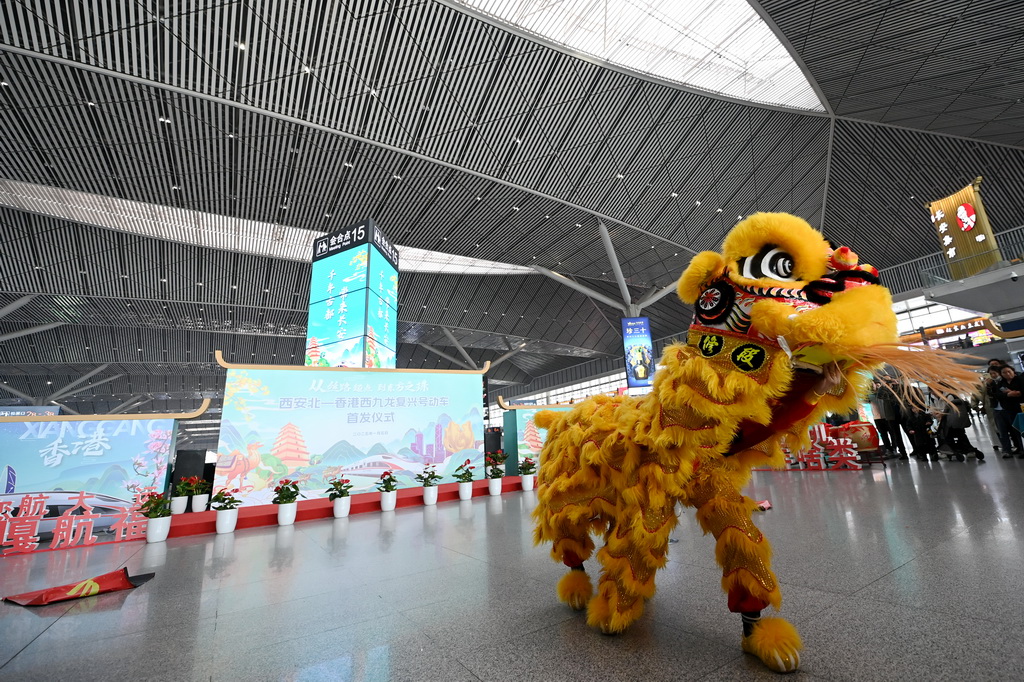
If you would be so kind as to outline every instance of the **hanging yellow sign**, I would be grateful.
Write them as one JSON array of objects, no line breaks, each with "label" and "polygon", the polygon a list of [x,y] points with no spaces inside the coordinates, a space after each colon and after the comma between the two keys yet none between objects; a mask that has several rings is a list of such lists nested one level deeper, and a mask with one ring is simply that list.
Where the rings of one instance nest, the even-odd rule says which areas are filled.
[{"label": "hanging yellow sign", "polygon": [[981,175],[974,182],[951,195],[927,204],[936,233],[953,279],[961,279],[976,274],[997,263],[1002,259],[983,205],[980,193]]}]

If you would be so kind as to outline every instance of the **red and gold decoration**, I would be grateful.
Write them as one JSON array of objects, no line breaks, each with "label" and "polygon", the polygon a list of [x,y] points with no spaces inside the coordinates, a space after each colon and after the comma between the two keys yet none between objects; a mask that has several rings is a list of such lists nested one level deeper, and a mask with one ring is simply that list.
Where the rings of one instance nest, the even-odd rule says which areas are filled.
[{"label": "red and gold decoration", "polygon": [[982,180],[980,175],[974,182],[951,195],[926,204],[942,250],[945,254],[952,278],[959,279],[971,276],[1002,260],[994,235],[982,202],[980,187]]}]

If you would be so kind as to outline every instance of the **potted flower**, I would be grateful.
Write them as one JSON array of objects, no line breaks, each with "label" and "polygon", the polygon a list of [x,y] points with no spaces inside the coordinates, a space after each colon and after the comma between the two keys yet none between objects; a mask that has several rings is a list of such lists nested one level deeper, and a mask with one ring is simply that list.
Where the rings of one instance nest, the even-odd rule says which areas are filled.
[{"label": "potted flower", "polygon": [[397,480],[392,471],[385,471],[381,476],[377,484],[377,490],[381,492],[381,498],[380,502],[382,511],[391,511],[395,509],[397,501]]},{"label": "potted flower", "polygon": [[156,543],[165,541],[168,537],[171,521],[171,512],[170,501],[162,494],[151,494],[145,498],[139,508],[140,513],[147,518],[146,533],[146,539],[148,543]]},{"label": "potted flower", "polygon": [[533,490],[534,486],[536,470],[536,462],[530,458],[525,458],[519,465],[521,477],[521,483],[523,491],[528,491]]},{"label": "potted flower", "polygon": [[328,495],[333,504],[333,514],[335,518],[347,517],[349,515],[351,503],[350,491],[353,485],[349,479],[345,478],[333,478],[328,481],[329,488],[325,491]]},{"label": "potted flower", "polygon": [[192,479],[199,477],[189,477],[183,478],[176,482],[170,502],[171,514],[180,514],[186,511],[187,505],[192,492]]},{"label": "potted flower", "polygon": [[485,457],[485,463],[488,468],[487,471],[489,494],[493,496],[502,494],[502,478],[505,472],[500,466],[501,462],[493,456],[489,455]]},{"label": "potted flower", "polygon": [[221,534],[230,533],[234,531],[237,523],[238,511],[237,507],[241,504],[241,500],[233,496],[240,491],[236,489],[223,488],[213,495],[211,502],[211,506],[216,512],[216,533]]},{"label": "potted flower", "polygon": [[275,494],[271,503],[278,505],[278,521],[279,525],[292,525],[295,521],[297,509],[297,500],[300,495],[299,489],[297,483],[288,479],[282,479],[274,489]]},{"label": "potted flower", "polygon": [[435,466],[431,465],[424,468],[423,472],[415,476],[415,479],[421,483],[423,487],[423,499],[425,505],[435,505],[437,501],[438,491],[437,483],[442,479],[441,475],[437,474]]},{"label": "potted flower", "polygon": [[210,498],[210,493],[212,486],[208,481],[198,476],[194,476],[190,478],[192,485],[192,493],[191,512],[206,511]]},{"label": "potted flower", "polygon": [[460,500],[468,500],[472,498],[473,476],[473,472],[474,466],[470,466],[470,459],[466,459],[464,463],[455,469],[454,476],[459,483],[458,487]]}]

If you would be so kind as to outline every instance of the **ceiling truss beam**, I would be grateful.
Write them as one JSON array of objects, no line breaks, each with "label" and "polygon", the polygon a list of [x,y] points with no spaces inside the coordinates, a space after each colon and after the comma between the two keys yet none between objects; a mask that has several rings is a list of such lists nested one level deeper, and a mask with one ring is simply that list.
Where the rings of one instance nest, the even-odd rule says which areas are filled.
[{"label": "ceiling truss beam", "polygon": [[479,369],[476,364],[465,349],[448,329],[444,327],[440,327],[442,331],[452,345],[456,347],[456,348],[465,359],[469,365],[469,369]]},{"label": "ceiling truss beam", "polygon": [[458,366],[468,370],[476,370],[476,367],[472,367],[448,354],[426,343],[421,343],[419,345],[431,352],[449,361]]},{"label": "ceiling truss beam", "polygon": [[68,324],[62,321],[58,322],[49,323],[19,330],[0,335],[0,342],[6,341],[28,335],[42,332]]},{"label": "ceiling truss beam", "polygon": [[577,291],[618,310],[625,314],[627,313],[626,307],[622,303],[589,288],[559,273],[554,272],[538,265],[530,265],[533,270]]},{"label": "ceiling truss beam", "polygon": [[47,401],[53,401],[70,393],[72,389],[76,386],[107,369],[111,365],[108,363],[101,365],[78,379],[67,384],[63,387],[55,391],[44,399]]},{"label": "ceiling truss beam", "polygon": [[39,295],[35,294],[28,294],[8,304],[2,308],[0,308],[0,319],[20,308],[35,299]]},{"label": "ceiling truss beam", "polygon": [[631,317],[635,317],[639,314],[639,309],[633,305],[630,293],[620,266],[609,231],[606,226],[602,221],[598,221],[598,226],[601,239],[610,263],[613,274],[620,290],[627,315]]}]

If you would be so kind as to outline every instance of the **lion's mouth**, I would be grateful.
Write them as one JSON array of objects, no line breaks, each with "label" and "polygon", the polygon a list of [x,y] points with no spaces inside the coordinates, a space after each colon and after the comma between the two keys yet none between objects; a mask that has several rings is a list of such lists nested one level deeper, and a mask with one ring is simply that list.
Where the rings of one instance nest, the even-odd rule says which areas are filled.
[{"label": "lion's mouth", "polygon": [[803,290],[808,301],[822,305],[829,303],[834,295],[854,288],[871,284],[878,284],[878,278],[869,272],[861,270],[848,270],[834,273],[829,276],[808,283]]}]

